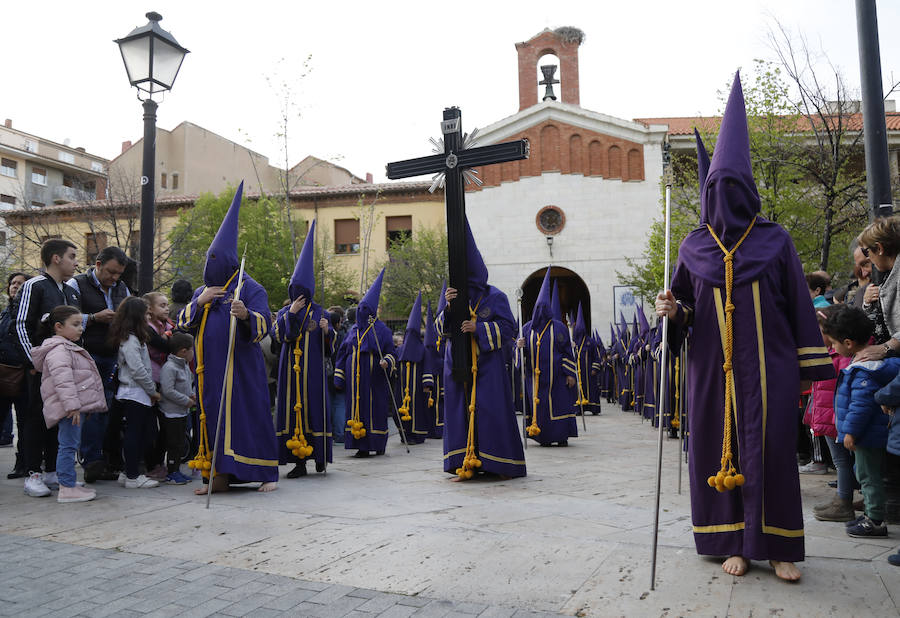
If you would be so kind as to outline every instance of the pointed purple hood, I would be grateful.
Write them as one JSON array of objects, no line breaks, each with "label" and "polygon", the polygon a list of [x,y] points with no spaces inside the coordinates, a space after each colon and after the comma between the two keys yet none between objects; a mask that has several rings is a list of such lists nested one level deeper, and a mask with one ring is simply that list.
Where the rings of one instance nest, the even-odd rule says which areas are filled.
[{"label": "pointed purple hood", "polygon": [[242,180],[236,191],[231,204],[207,252],[203,275],[204,283],[208,286],[223,286],[240,267],[240,261],[238,257],[238,250],[239,214],[243,188]]},{"label": "pointed purple hood", "polygon": [[445,310],[447,305],[446,298],[446,293],[447,285],[446,280],[442,279],[442,287],[440,295],[438,301],[435,316],[439,315]]},{"label": "pointed purple hood", "polygon": [[753,177],[750,155],[749,131],[739,71],[735,77],[723,117],[718,138],[702,191],[706,201],[708,222],[728,250],[738,241],[750,223],[760,211],[760,199]]},{"label": "pointed purple hood", "polygon": [[415,300],[413,306],[409,315],[404,337],[404,341],[399,360],[411,362],[421,362],[424,356],[424,345],[421,330],[422,317],[421,313],[422,296],[420,291]]},{"label": "pointed purple hood", "polygon": [[315,234],[316,222],[314,219],[311,223],[288,287],[289,296],[292,301],[303,295],[309,301],[313,300],[315,289],[314,258],[315,246]]},{"label": "pointed purple hood", "polygon": [[488,286],[488,271],[476,243],[470,228],[468,220],[466,218],[466,256],[468,273],[467,278],[469,288],[470,302],[474,305],[480,295],[484,294]]},{"label": "pointed purple hood", "polygon": [[700,225],[706,225],[708,222],[708,215],[705,195],[703,188],[707,177],[710,164],[710,160],[708,152],[696,127],[694,130],[697,154],[698,176],[698,185],[700,188]]},{"label": "pointed purple hood", "polygon": [[535,330],[539,333],[548,322],[553,319],[551,304],[550,291],[550,267],[548,267],[545,274],[539,293],[532,312],[531,326],[533,331]]},{"label": "pointed purple hood", "polygon": [[645,315],[642,309],[636,312],[638,317],[639,327],[639,332],[642,339],[646,337],[650,331],[650,327]]},{"label": "pointed purple hood", "polygon": [[581,303],[579,302],[577,310],[577,315],[573,331],[573,336],[576,343],[580,342],[588,333],[585,322]]},{"label": "pointed purple hood", "polygon": [[382,269],[358,305],[356,316],[356,324],[363,332],[368,326],[370,317],[377,317],[377,312],[379,303],[382,284],[385,268]]},{"label": "pointed purple hood", "polygon": [[564,322],[559,296],[558,282],[554,280],[551,295],[551,307],[553,319],[562,322]]},{"label": "pointed purple hood", "polygon": [[428,349],[436,349],[438,336],[433,314],[432,313],[431,301],[428,301],[427,306],[425,329],[424,345]]}]

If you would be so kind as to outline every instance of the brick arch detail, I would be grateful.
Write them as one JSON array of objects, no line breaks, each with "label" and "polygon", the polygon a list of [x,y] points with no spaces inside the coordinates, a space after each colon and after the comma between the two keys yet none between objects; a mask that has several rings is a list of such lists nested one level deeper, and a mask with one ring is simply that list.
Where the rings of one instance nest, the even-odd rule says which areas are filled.
[{"label": "brick arch detail", "polygon": [[644,180],[643,161],[643,157],[641,152],[637,148],[632,148],[628,150],[627,161],[628,161],[627,180]]},{"label": "brick arch detail", "polygon": [[553,125],[546,125],[541,129],[540,138],[541,171],[561,171],[560,134],[559,129]]},{"label": "brick arch detail", "polygon": [[569,141],[569,164],[568,169],[563,170],[568,173],[579,173],[584,174],[583,157],[583,148],[581,135],[576,133],[570,136]]},{"label": "brick arch detail", "polygon": [[[485,187],[498,186],[504,182],[514,182],[523,177],[538,176],[545,172],[601,177],[612,180],[644,180],[643,159],[643,144],[611,136],[554,120],[548,120],[515,134],[503,137],[503,142],[523,138],[530,140],[530,159],[477,168]],[[467,184],[467,191],[477,191],[479,187]]]},{"label": "brick arch detail", "polygon": [[623,169],[622,158],[622,148],[617,145],[611,145],[608,150],[608,178],[624,179],[622,173]]}]

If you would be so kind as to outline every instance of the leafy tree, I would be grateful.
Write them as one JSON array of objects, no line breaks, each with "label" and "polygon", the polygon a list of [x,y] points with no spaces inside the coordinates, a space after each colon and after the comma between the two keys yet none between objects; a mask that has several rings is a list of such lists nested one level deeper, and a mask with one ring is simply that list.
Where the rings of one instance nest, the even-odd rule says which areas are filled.
[{"label": "leafy tree", "polygon": [[409,314],[418,291],[423,292],[423,307],[428,298],[436,301],[448,272],[448,256],[447,235],[442,226],[429,227],[419,226],[410,237],[406,236],[392,242],[389,249],[381,305],[385,318],[405,319]]},{"label": "leafy tree", "polygon": [[[240,257],[246,248],[246,268],[253,278],[267,290],[271,307],[278,308],[287,294],[287,284],[296,263],[292,259],[291,238],[278,201],[265,197],[255,201],[243,199],[239,220],[238,253]],[[171,259],[176,275],[187,279],[197,286],[201,284],[206,252],[227,211],[235,192],[235,188],[228,188],[217,196],[210,193],[202,195],[190,209],[180,209],[175,227],[170,233],[170,238],[177,238],[181,241],[173,250]]]},{"label": "leafy tree", "polygon": [[[846,105],[843,83],[838,75],[838,104],[827,104],[825,90],[809,88],[798,103],[792,99],[785,79],[798,83],[797,68],[787,65],[786,54],[781,65],[756,59],[751,80],[745,80],[744,94],[750,133],[751,158],[763,216],[782,225],[791,235],[806,270],[826,269],[832,272],[849,270],[849,252],[831,252],[831,244],[848,242],[865,222],[865,183],[860,173],[858,136],[849,131],[850,106]],[[679,152],[672,155],[672,246],[671,265],[675,263],[680,242],[699,222],[699,188],[695,153]],[[651,226],[645,251],[640,259],[625,259],[630,272],[618,273],[621,283],[634,287],[644,298],[653,298],[663,286],[664,212]],[[702,135],[708,151],[714,151],[718,126]],[[728,87],[720,95],[724,109]]]}]

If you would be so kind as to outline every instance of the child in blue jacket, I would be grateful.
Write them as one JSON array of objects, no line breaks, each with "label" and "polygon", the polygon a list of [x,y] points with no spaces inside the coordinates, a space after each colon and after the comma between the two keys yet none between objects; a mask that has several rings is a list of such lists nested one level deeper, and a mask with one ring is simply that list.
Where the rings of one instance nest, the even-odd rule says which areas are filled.
[{"label": "child in blue jacket", "polygon": [[[847,525],[847,534],[852,537],[887,537],[887,528],[884,523],[885,501],[883,474],[888,428],[888,419],[875,399],[875,393],[900,374],[900,358],[887,358],[881,361],[854,361],[839,374],[835,394],[836,426],[839,439],[848,450],[856,452],[856,472],[865,503],[865,514]],[[843,356],[853,357],[868,345],[874,326],[861,309],[843,305],[827,318],[822,331],[832,340],[834,349]]]},{"label": "child in blue jacket", "polygon": [[[883,410],[888,416],[888,425],[887,452],[896,455],[900,456],[900,417],[895,413],[895,409],[900,407],[900,375],[886,386],[876,392],[875,397],[877,403],[881,404]],[[900,566],[900,549],[894,554],[888,556],[888,562],[895,566]]]}]

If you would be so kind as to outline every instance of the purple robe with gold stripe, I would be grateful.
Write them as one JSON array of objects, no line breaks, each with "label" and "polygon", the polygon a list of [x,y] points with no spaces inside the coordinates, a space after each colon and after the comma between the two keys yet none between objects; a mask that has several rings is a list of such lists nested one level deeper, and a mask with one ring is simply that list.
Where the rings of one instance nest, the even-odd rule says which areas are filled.
[{"label": "purple robe with gold stripe", "polygon": [[202,403],[204,407],[211,451],[216,430],[223,381],[226,385],[224,407],[215,466],[216,474],[230,474],[233,481],[275,482],[278,478],[278,453],[270,407],[267,374],[260,343],[269,331],[271,317],[266,291],[261,285],[245,274],[239,297],[250,312],[247,320],[238,320],[231,363],[227,363],[231,303],[236,285],[236,277],[227,285],[225,297],[211,301],[209,311],[202,329],[203,307],[198,307],[197,299],[205,287],[197,288],[191,301],[178,316],[178,329],[192,332],[197,340],[194,344],[203,352],[197,356],[197,371],[203,373]]},{"label": "purple robe with gold stripe", "polygon": [[670,330],[675,355],[688,325],[693,324],[688,357],[688,407],[692,414],[689,464],[693,529],[698,554],[721,556],[739,555],[748,559],[796,562],[804,559],[804,530],[796,456],[797,414],[801,380],[829,379],[835,374],[819,331],[801,265],[789,235],[780,227],[760,218],[734,257],[733,369],[735,397],[733,441],[734,464],[747,480],[743,486],[721,493],[707,484],[707,478],[719,471],[723,436],[724,396],[725,299],[723,255],[706,228],[696,229],[683,241],[671,288],[680,308]]},{"label": "purple robe with gold stripe", "polygon": [[[288,306],[279,310],[272,334],[273,340],[282,345],[279,360],[276,403],[276,429],[280,464],[297,463],[301,460],[286,447],[286,442],[293,437],[297,419],[295,408],[299,402],[303,433],[309,446],[314,447],[311,456],[304,459],[312,459],[321,467],[327,461],[332,462],[332,440],[333,432],[331,416],[322,411],[330,409],[327,390],[323,388],[323,353],[330,356],[334,343],[334,332],[330,325],[325,333],[324,351],[319,320],[329,315],[318,304],[313,303],[296,313],[290,313]],[[294,369],[296,351],[300,352],[298,360],[299,371]]]}]

